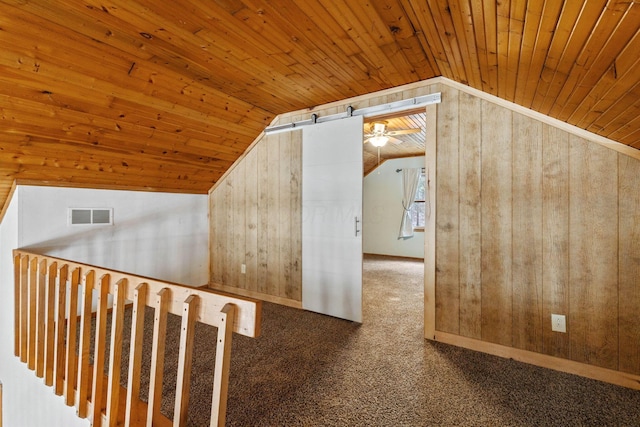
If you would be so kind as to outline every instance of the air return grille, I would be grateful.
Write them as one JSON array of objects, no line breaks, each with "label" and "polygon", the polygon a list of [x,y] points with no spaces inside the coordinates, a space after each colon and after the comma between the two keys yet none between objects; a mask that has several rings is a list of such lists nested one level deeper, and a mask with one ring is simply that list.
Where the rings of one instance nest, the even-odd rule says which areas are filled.
[{"label": "air return grille", "polygon": [[98,225],[113,224],[113,208],[69,208],[69,225]]}]

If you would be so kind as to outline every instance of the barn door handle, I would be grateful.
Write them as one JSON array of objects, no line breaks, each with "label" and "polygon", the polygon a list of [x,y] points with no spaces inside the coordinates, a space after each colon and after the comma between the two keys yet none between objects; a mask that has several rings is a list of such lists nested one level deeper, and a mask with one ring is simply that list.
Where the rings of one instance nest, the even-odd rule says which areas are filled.
[{"label": "barn door handle", "polygon": [[355,237],[358,237],[358,234],[361,230],[358,229],[358,225],[360,222],[360,221],[356,215],[355,220]]}]

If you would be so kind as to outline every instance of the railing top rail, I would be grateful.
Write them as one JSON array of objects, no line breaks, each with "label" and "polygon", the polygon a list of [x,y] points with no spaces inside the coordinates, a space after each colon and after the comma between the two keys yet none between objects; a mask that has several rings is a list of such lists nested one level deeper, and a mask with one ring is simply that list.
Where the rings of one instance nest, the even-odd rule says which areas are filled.
[{"label": "railing top rail", "polygon": [[160,280],[60,258],[14,248],[13,256],[36,258],[40,261],[46,260],[49,265],[54,262],[58,264],[58,268],[68,265],[69,277],[74,270],[79,269],[81,274],[93,270],[97,280],[106,275],[110,277],[110,287],[115,287],[116,283],[123,281],[127,282],[126,291],[126,300],[133,300],[135,289],[139,284],[146,283],[148,287],[146,305],[153,306],[153,300],[158,292],[166,287],[170,292],[169,312],[178,315],[182,315],[184,301],[191,295],[197,296],[200,300],[196,315],[196,320],[203,323],[218,327],[220,326],[220,312],[227,303],[235,304],[236,308],[236,314],[233,328],[233,332],[250,337],[256,337],[260,336],[261,320],[261,301],[248,298],[219,293],[206,288],[198,288]]}]

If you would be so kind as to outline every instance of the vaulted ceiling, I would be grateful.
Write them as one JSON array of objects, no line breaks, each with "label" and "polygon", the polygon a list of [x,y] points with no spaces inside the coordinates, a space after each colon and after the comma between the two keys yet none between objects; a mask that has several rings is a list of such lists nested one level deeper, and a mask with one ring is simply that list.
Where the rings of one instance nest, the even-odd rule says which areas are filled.
[{"label": "vaulted ceiling", "polygon": [[574,0],[367,0],[170,0],[1,0],[0,5],[0,204],[4,203],[13,180],[98,187],[205,193],[278,114],[438,76],[444,76],[636,148],[640,148],[640,7],[638,1]]},{"label": "vaulted ceiling", "polygon": [[381,120],[373,118],[366,121],[364,128],[365,141],[363,149],[363,166],[364,176],[375,170],[381,164],[388,159],[422,156],[425,155],[426,121],[426,114],[424,112],[383,119],[387,130],[394,134],[385,145],[378,148],[369,143],[368,136],[374,135],[372,125],[377,122],[381,122]]}]

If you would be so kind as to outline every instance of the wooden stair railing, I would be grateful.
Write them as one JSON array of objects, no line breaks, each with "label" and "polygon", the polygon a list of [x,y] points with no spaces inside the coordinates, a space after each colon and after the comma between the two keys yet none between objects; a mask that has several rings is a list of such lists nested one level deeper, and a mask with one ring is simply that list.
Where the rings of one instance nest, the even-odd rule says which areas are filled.
[{"label": "wooden stair railing", "polygon": [[[186,426],[195,322],[201,322],[218,328],[210,426],[224,426],[225,420],[232,332],[255,338],[260,335],[261,305],[259,301],[216,293],[207,289],[189,287],[16,249],[13,253],[15,272],[15,355],[40,377],[70,406],[75,405],[78,416],[89,419],[93,426]],[[182,317],[174,418],[172,422],[160,412],[164,366],[165,335],[168,312]],[[153,342],[148,403],[140,399],[140,382],[145,305],[154,308]],[[131,340],[127,388],[121,387],[121,356],[123,329],[125,322],[125,305],[132,302]],[[107,320],[108,309],[112,311],[108,376],[104,375]],[[94,352],[93,366],[90,362],[91,318],[95,315]],[[113,307],[107,306],[111,295]],[[91,296],[97,293],[97,301]]]}]

